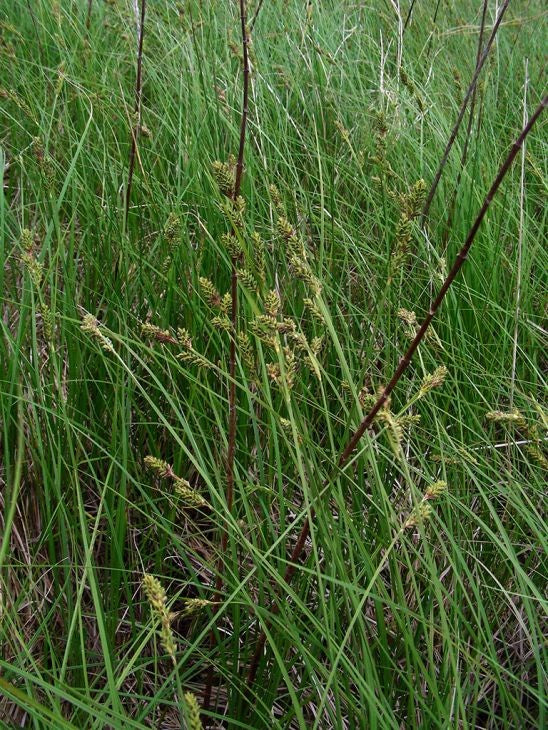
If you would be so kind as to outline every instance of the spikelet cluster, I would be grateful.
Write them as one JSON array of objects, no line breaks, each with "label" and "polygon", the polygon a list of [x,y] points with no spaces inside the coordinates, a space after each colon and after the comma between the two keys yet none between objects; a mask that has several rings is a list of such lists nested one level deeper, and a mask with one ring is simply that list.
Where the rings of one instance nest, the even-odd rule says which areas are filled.
[{"label": "spikelet cluster", "polygon": [[207,369],[213,365],[208,360],[194,349],[192,345],[192,341],[187,330],[183,328],[179,328],[177,334],[177,339],[179,343],[185,350],[177,355],[177,359],[195,365],[200,368]]},{"label": "spikelet cluster", "polygon": [[249,329],[258,339],[268,346],[276,350],[279,350],[279,341],[277,336],[278,332],[278,324],[276,318],[266,314],[258,314],[249,324]]},{"label": "spikelet cluster", "polygon": [[233,57],[238,60],[239,64],[243,62],[243,54],[241,44],[237,43],[235,40],[231,29],[229,29],[227,39],[227,45]]},{"label": "spikelet cluster", "polygon": [[[488,412],[485,417],[492,422],[512,425],[516,428],[524,435],[528,442],[525,446],[526,451],[532,459],[544,469],[548,469],[548,460],[543,449],[544,441],[541,435],[541,430],[537,424],[530,423],[519,410],[515,409],[509,412],[505,412],[497,410]],[[543,429],[546,430],[546,418],[543,417]]]},{"label": "spikelet cluster", "polygon": [[406,335],[411,339],[415,336],[416,332],[417,324],[417,317],[415,313],[404,308],[400,308],[397,312],[398,317],[407,327],[406,331]]},{"label": "spikelet cluster", "polygon": [[256,374],[256,363],[255,354],[248,335],[244,332],[238,332],[237,336],[238,348],[241,359],[254,378]]},{"label": "spikelet cluster", "polygon": [[180,218],[174,213],[171,211],[164,225],[163,232],[164,237],[168,245],[168,253],[163,263],[163,268],[165,274],[169,269],[173,260],[173,255],[179,239],[180,227]]},{"label": "spikelet cluster", "polygon": [[152,133],[150,129],[144,124],[140,122],[139,128],[139,132],[142,136],[146,138],[150,138],[152,137]]},{"label": "spikelet cluster", "polygon": [[199,613],[204,609],[210,606],[215,605],[214,602],[206,599],[194,598],[185,598],[184,601],[184,607],[180,614],[183,617],[190,617],[195,615]]},{"label": "spikelet cluster", "polygon": [[404,527],[408,529],[416,526],[423,525],[430,517],[433,511],[431,505],[422,500],[413,510],[405,522]]},{"label": "spikelet cluster", "polygon": [[175,476],[172,467],[165,461],[155,457],[151,455],[147,455],[144,459],[144,463],[146,467],[155,473],[161,478],[171,478]]},{"label": "spikelet cluster", "polygon": [[291,420],[281,417],[280,416],[279,422],[281,427],[283,431],[289,434],[292,432]]},{"label": "spikelet cluster", "polygon": [[234,193],[235,179],[236,161],[234,157],[230,156],[227,162],[214,161],[212,165],[212,171],[220,192],[225,196],[232,199]]},{"label": "spikelet cluster", "polygon": [[211,323],[214,328],[220,331],[228,332],[228,333],[232,332],[232,323],[230,319],[225,315],[215,316],[211,319]]},{"label": "spikelet cluster", "polygon": [[424,180],[420,179],[413,185],[408,193],[400,198],[400,215],[396,227],[393,249],[390,264],[390,272],[389,281],[391,281],[396,272],[400,271],[406,262],[410,249],[411,242],[413,234],[413,221],[420,215],[424,202],[426,191],[426,184]]},{"label": "spikelet cluster", "polygon": [[103,349],[108,352],[114,352],[113,342],[101,332],[98,321],[91,313],[87,313],[82,317],[81,330],[89,335],[96,340]]},{"label": "spikelet cluster", "polygon": [[264,302],[264,308],[267,315],[272,318],[276,318],[279,312],[281,307],[281,303],[279,295],[276,290],[271,290],[265,295]]},{"label": "spikelet cluster", "polygon": [[395,273],[400,270],[407,257],[410,248],[410,244],[412,237],[412,221],[406,214],[402,212],[396,225],[393,253],[391,259],[390,272],[390,282]]},{"label": "spikelet cluster", "polygon": [[335,120],[335,125],[341,137],[346,144],[350,146],[350,134],[343,124],[340,120]]},{"label": "spikelet cluster", "polygon": [[28,229],[22,229],[20,239],[21,245],[25,252],[30,253],[32,252],[34,245],[34,240],[32,232]]},{"label": "spikelet cluster", "polygon": [[275,208],[279,215],[282,215],[285,211],[280,192],[278,188],[272,183],[269,187],[269,191],[272,202]]},{"label": "spikelet cluster", "polygon": [[289,347],[284,347],[282,351],[283,357],[283,370],[279,363],[267,363],[267,371],[270,378],[273,381],[279,386],[285,385],[289,390],[293,387],[298,371],[299,363],[294,351]]},{"label": "spikelet cluster", "polygon": [[172,334],[169,330],[161,328],[150,323],[141,323],[141,331],[142,335],[148,338],[156,340],[163,343],[169,343],[173,344],[177,343],[177,339]]},{"label": "spikelet cluster", "polygon": [[222,314],[227,316],[231,309],[232,300],[230,292],[226,292],[221,298],[221,302],[219,307]]},{"label": "spikelet cluster", "polygon": [[[381,424],[385,427],[387,438],[392,451],[397,457],[401,458],[403,441],[420,422],[420,415],[411,413],[395,416],[390,407],[391,403],[389,397],[375,416],[374,423]],[[422,398],[432,390],[442,386],[447,374],[447,368],[440,366],[431,374],[425,376],[417,393],[417,398]],[[361,407],[368,411],[372,408],[381,394],[382,388],[375,394],[370,392],[366,386],[360,390],[358,397]],[[344,384],[347,390],[350,390],[348,384]],[[408,318],[413,321],[412,317]]]},{"label": "spikelet cluster", "polygon": [[383,423],[386,427],[386,432],[389,444],[394,454],[399,457],[401,456],[402,440],[403,442],[404,431],[399,421],[388,407],[384,407],[379,410],[376,417],[376,421]]},{"label": "spikelet cluster", "polygon": [[[262,342],[277,352],[279,361],[268,364],[267,368],[270,379],[279,385],[283,382],[289,389],[293,386],[301,361],[316,377],[321,378],[319,366],[317,359],[323,343],[322,338],[316,337],[310,345],[307,338],[292,319],[283,315],[281,300],[277,289],[265,291],[261,296],[264,313],[257,314],[249,324],[249,330]],[[287,252],[290,272],[308,288],[309,296],[304,299],[305,306],[312,314],[315,321],[324,324],[324,319],[318,302],[322,288],[320,282],[311,269],[305,244],[286,216],[279,191],[276,186],[271,185],[269,189],[271,199],[278,214],[276,222],[277,233],[284,243]],[[239,276],[246,287],[258,293],[264,290],[265,277],[264,273],[265,267],[261,260],[264,255],[264,246],[258,234],[254,234],[252,245],[255,277],[251,277],[249,271],[240,271]]]},{"label": "spikelet cluster", "polygon": [[217,289],[209,279],[205,277],[200,277],[199,280],[200,287],[204,298],[210,306],[216,308],[220,308],[221,304],[221,297]]},{"label": "spikelet cluster", "polygon": [[[402,321],[405,326],[405,336],[409,339],[413,339],[419,330],[419,326],[415,312],[400,307],[397,311],[397,316]],[[439,347],[441,346],[440,339],[431,323],[425,333],[424,339],[428,341],[432,346]]]},{"label": "spikelet cluster", "polygon": [[30,108],[26,102],[15,90],[11,89],[6,89],[2,88],[0,91],[0,99],[5,99],[10,101],[16,105],[23,113],[31,119],[34,120],[34,117]]},{"label": "spikelet cluster", "polygon": [[55,96],[59,96],[59,94],[63,91],[63,87],[65,84],[66,75],[65,70],[65,63],[66,62],[62,61],[57,68],[57,80],[55,83]]},{"label": "spikelet cluster", "polygon": [[447,376],[447,368],[444,366],[438,366],[432,374],[427,374],[423,379],[419,388],[418,397],[422,397],[429,393],[433,389],[441,387],[444,383]]},{"label": "spikelet cluster", "polygon": [[43,265],[35,255],[33,251],[34,245],[34,239],[32,233],[29,229],[23,229],[21,233],[20,240],[23,251],[21,256],[21,260],[30,277],[32,283],[38,294],[38,310],[42,319],[43,331],[47,341],[52,343],[53,339],[55,323],[55,316],[48,305],[45,300],[45,294],[42,290],[42,286],[44,273]]},{"label": "spikelet cluster", "polygon": [[[360,390],[358,394],[358,400],[362,408],[368,411],[372,408],[377,400],[377,396],[373,393],[370,392],[367,386],[363,386]],[[347,381],[343,381],[341,385],[346,393],[351,394],[351,389],[350,385]],[[385,407],[389,407],[389,403],[385,403]]]},{"label": "spikelet cluster", "polygon": [[34,247],[34,241],[32,233],[29,229],[22,229],[20,236],[20,241],[23,252],[21,256],[21,259],[35,287],[39,290],[43,277],[43,268],[42,264],[35,256],[33,251]]},{"label": "spikelet cluster", "polygon": [[32,144],[34,155],[44,179],[48,193],[52,193],[55,180],[55,171],[52,157],[45,149],[41,138],[35,137]]},{"label": "spikelet cluster", "polygon": [[280,216],[277,221],[277,225],[278,233],[287,246],[290,269],[293,274],[307,285],[315,297],[320,296],[322,288],[319,279],[314,275],[308,262],[308,257],[305,245],[301,238],[285,216]]},{"label": "spikelet cluster", "polygon": [[479,464],[478,461],[469,451],[462,447],[457,447],[458,457],[454,457],[438,454],[433,454],[430,456],[430,460],[435,463],[443,463],[447,465],[460,465],[464,462],[475,465]]},{"label": "spikelet cluster", "polygon": [[379,185],[383,185],[389,178],[396,177],[387,157],[387,142],[388,126],[385,113],[381,110],[377,110],[374,115],[373,125],[375,145],[375,150],[371,160],[378,167],[378,175],[372,177],[373,182]]},{"label": "spikelet cluster", "polygon": [[414,83],[407,74],[403,66],[400,70],[400,79],[403,85],[415,99],[418,107],[421,112],[424,112],[426,108],[426,105],[422,96],[418,91]]},{"label": "spikelet cluster", "polygon": [[[15,59],[16,57],[15,47],[12,43],[2,36],[1,29],[0,25],[0,54],[5,56],[9,58]],[[2,93],[0,89],[0,98]]]},{"label": "spikelet cluster", "polygon": [[168,609],[166,593],[159,580],[150,574],[145,573],[143,577],[142,584],[146,597],[151,607],[154,616],[160,623],[161,628],[160,635],[161,644],[175,665],[176,661],[175,655],[177,647],[171,626],[173,616]]},{"label": "spikelet cluster", "polygon": [[439,257],[438,263],[435,273],[434,271],[434,275],[442,284],[447,277],[447,262],[445,257]]},{"label": "spikelet cluster", "polygon": [[[279,362],[270,363],[267,367],[269,376],[279,386],[283,380],[290,389],[295,382],[300,363],[304,363],[316,377],[321,378],[318,357],[323,345],[323,336],[317,336],[309,343],[304,333],[298,329],[296,322],[289,317],[282,316],[280,299],[278,294],[274,289],[265,294],[263,302],[266,314],[258,314],[249,324],[250,331],[262,342],[276,351],[279,357],[283,357],[284,364],[282,368]],[[285,338],[285,346],[280,338]]]},{"label": "spikelet cluster", "polygon": [[200,719],[200,711],[198,702],[194,694],[190,692],[184,694],[185,711],[187,726],[187,730],[203,730],[203,726]]},{"label": "spikelet cluster", "polygon": [[324,315],[319,306],[317,299],[313,299],[305,297],[303,299],[303,303],[305,307],[315,321],[322,326],[326,324]]},{"label": "spikelet cluster", "polygon": [[246,268],[240,268],[237,273],[239,282],[243,287],[254,294],[258,294],[259,288],[253,272]]},{"label": "spikelet cluster", "polygon": [[39,308],[42,319],[43,328],[46,339],[48,342],[52,342],[54,334],[55,324],[55,316],[48,305],[44,302],[40,302]]},{"label": "spikelet cluster", "polygon": [[208,502],[203,498],[201,494],[194,489],[187,480],[178,476],[174,471],[172,466],[168,462],[148,454],[144,459],[145,466],[154,473],[161,479],[169,479],[173,480],[173,488],[175,493],[182,501],[187,508],[194,508],[209,507]]},{"label": "spikelet cluster", "polygon": [[412,220],[416,218],[421,214],[424,204],[426,193],[426,184],[423,178],[417,180],[406,195],[401,197],[402,205],[402,210],[409,219]]},{"label": "spikelet cluster", "polygon": [[24,251],[21,257],[23,263],[30,276],[30,277],[35,288],[39,289],[41,285],[43,276],[43,267],[40,261],[29,251]]},{"label": "spikelet cluster", "polygon": [[244,218],[246,207],[244,198],[240,195],[234,200],[228,198],[224,198],[223,211],[228,221],[230,222],[234,229],[241,232],[244,225]]},{"label": "spikelet cluster", "polygon": [[305,355],[305,363],[311,372],[319,379],[321,379],[321,374],[319,368],[319,357],[324,345],[324,335],[313,337],[310,343],[309,353]]},{"label": "spikelet cluster", "polygon": [[239,237],[231,233],[224,233],[221,237],[221,242],[223,246],[227,251],[232,261],[239,262],[243,259],[243,250],[242,250]]},{"label": "spikelet cluster", "polygon": [[423,525],[431,517],[433,510],[430,502],[434,501],[447,492],[447,482],[438,480],[427,487],[423,498],[412,511],[404,524],[405,529]]},{"label": "spikelet cluster", "polygon": [[428,487],[425,493],[425,499],[430,500],[434,500],[438,498],[442,495],[447,492],[447,482],[442,480],[438,480],[432,484]]},{"label": "spikelet cluster", "polygon": [[509,412],[505,412],[498,410],[486,412],[486,419],[493,422],[512,423],[522,430],[526,429],[527,423],[524,417],[519,410],[516,409]]},{"label": "spikelet cluster", "polygon": [[462,78],[460,72],[456,66],[452,70],[454,80],[456,89],[459,93],[459,97],[463,93],[463,89]]},{"label": "spikelet cluster", "polygon": [[[385,427],[387,439],[391,449],[396,457],[401,458],[404,438],[410,434],[415,426],[419,424],[420,420],[420,414],[404,414],[397,417],[390,408],[390,399],[387,400],[383,407],[379,410],[374,420],[375,423],[380,423]],[[369,392],[366,387],[359,392],[358,398],[361,405],[366,411],[370,410],[376,402],[381,392],[380,390],[376,395]]]},{"label": "spikelet cluster", "polygon": [[[231,154],[226,162],[215,161],[212,166],[213,173],[220,191],[223,196],[221,204],[221,210],[231,228],[230,232],[222,235],[221,242],[228,252],[233,265],[243,260],[243,254],[241,238],[244,234],[245,201],[241,195],[234,197],[235,191],[237,160]],[[238,275],[241,282],[244,286],[250,283],[251,279],[245,279],[246,270],[242,270]],[[254,279],[252,284],[247,287],[252,290],[256,289]],[[222,325],[227,323],[217,321],[216,326],[223,329]]]},{"label": "spikelet cluster", "polygon": [[403,434],[406,435],[411,432],[413,428],[419,424],[421,420],[420,414],[405,414],[398,417],[398,422]]},{"label": "spikelet cluster", "polygon": [[201,494],[191,487],[190,483],[186,479],[180,478],[176,478],[174,482],[174,491],[183,502],[187,506],[191,508],[200,508],[209,506],[207,501],[203,498]]}]

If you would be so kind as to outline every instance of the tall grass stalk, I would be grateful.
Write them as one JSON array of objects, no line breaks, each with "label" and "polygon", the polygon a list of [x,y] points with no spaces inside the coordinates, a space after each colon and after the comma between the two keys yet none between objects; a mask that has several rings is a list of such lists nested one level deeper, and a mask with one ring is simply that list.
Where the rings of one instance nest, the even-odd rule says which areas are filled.
[{"label": "tall grass stalk", "polygon": [[137,48],[136,57],[136,69],[135,90],[134,113],[133,118],[130,123],[131,139],[125,200],[125,224],[127,229],[127,225],[131,200],[131,195],[138,141],[141,123],[142,76],[143,40],[144,36],[146,5],[146,0],[141,0],[139,7],[138,0],[134,0]]},{"label": "tall grass stalk", "polygon": [[[231,299],[230,316],[231,325],[229,363],[229,383],[228,446],[226,462],[226,503],[229,516],[232,512],[234,497],[234,466],[236,446],[237,405],[236,398],[236,340],[238,325],[238,260],[232,255],[231,260],[231,286],[230,295]],[[246,11],[246,0],[239,0],[239,11],[241,31],[243,74],[242,108],[240,121],[239,140],[234,186],[232,198],[235,203],[240,196],[243,173],[249,98],[249,74],[248,29]],[[224,557],[228,543],[228,533],[225,528],[222,533],[215,590],[216,594],[215,603],[219,602],[222,596]],[[204,710],[209,709],[213,679],[213,664],[210,664],[204,694]],[[211,643],[215,642],[215,635],[212,628]]]},{"label": "tall grass stalk", "polygon": [[496,38],[500,26],[511,0],[505,0],[501,6],[484,50],[476,65],[472,79],[463,100],[455,123],[450,134],[442,157],[433,179],[431,186],[425,200],[424,206],[422,212],[423,220],[427,217],[444,169],[447,163],[451,150],[456,139],[469,102],[474,95],[477,83],[483,67],[488,57],[492,46]]},{"label": "tall grass stalk", "polygon": [[[454,213],[463,172],[465,168],[468,155],[469,146],[472,138],[472,133],[477,93],[477,84],[471,95],[467,127],[461,156],[460,165],[451,199],[447,216],[446,230],[444,234],[444,240],[445,242],[452,226],[452,220]],[[488,5],[488,0],[483,0],[477,51],[476,60],[476,71],[480,62],[483,46],[483,41]]]},{"label": "tall grass stalk", "polygon": [[[517,358],[519,326],[521,295],[523,259],[524,215],[525,177],[526,145],[525,140],[521,152],[520,187],[520,204],[516,272],[515,301],[515,318],[512,351],[511,381],[510,383],[509,406],[511,411],[514,406],[514,402]],[[527,96],[529,79],[528,76],[528,58],[525,62],[523,92],[523,124],[526,125],[528,113],[527,108]]]}]

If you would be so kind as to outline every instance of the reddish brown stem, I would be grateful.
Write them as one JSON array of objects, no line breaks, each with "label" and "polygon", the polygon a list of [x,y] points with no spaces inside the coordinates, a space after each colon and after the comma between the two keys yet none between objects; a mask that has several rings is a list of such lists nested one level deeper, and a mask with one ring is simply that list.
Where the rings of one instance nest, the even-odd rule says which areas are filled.
[{"label": "reddish brown stem", "polygon": [[404,34],[406,30],[411,19],[416,0],[412,0],[406,18],[403,28],[403,32]]},{"label": "reddish brown stem", "polygon": [[86,29],[89,30],[90,28],[91,22],[92,6],[93,0],[88,0],[87,10],[86,21]]},{"label": "reddish brown stem", "polygon": [[[342,469],[347,465],[359,441],[370,426],[409,365],[432,320],[439,308],[448,290],[457,276],[467,257],[478,230],[499,187],[526,138],[536,121],[548,104],[548,96],[543,99],[511,148],[485,198],[484,202],[454,263],[435,299],[432,303],[428,313],[388,384],[384,388],[377,401],[352,435],[338,460],[338,468]],[[310,531],[310,523],[316,514],[312,509],[301,530],[284,575],[284,582],[289,583],[296,569]],[[247,680],[248,689],[253,685],[267,636],[263,630],[258,638],[256,648],[250,663]],[[270,609],[271,616],[279,613],[279,605],[275,602]],[[322,486],[327,486],[331,480],[329,476]]]},{"label": "reddish brown stem", "polygon": [[498,31],[500,25],[509,4],[511,0],[505,0],[500,10],[485,48],[478,62],[471,82],[461,105],[457,119],[449,137],[445,150],[433,180],[431,187],[425,200],[421,216],[423,222],[428,214],[444,168],[446,164],[453,145],[455,141],[469,101],[473,94],[482,69],[487,58]]},{"label": "reddish brown stem", "polygon": [[243,172],[244,153],[248,112],[249,86],[249,66],[248,43],[248,37],[245,0],[239,0],[242,41],[243,55],[243,98],[240,128],[239,148],[237,160],[235,182],[233,197],[235,201],[240,195],[241,183]]},{"label": "reddish brown stem", "polygon": [[127,227],[130,204],[132,184],[134,171],[138,136],[139,132],[141,113],[142,81],[142,60],[143,46],[144,26],[146,7],[146,0],[141,0],[140,15],[138,27],[137,75],[136,73],[135,97],[134,114],[136,123],[131,125],[131,145],[129,158],[128,179],[126,190],[125,207],[125,223]]},{"label": "reddish brown stem", "polygon": [[258,0],[256,8],[250,23],[249,24],[249,30],[251,31],[253,28],[260,12],[261,11],[264,0]]},{"label": "reddish brown stem", "polygon": [[[457,178],[449,207],[449,211],[445,230],[443,238],[443,244],[446,243],[451,229],[454,211],[463,171],[465,169],[469,145],[471,139],[474,116],[477,87],[475,87],[471,97],[469,115],[465,139]],[[483,0],[483,5],[476,59],[476,70],[481,57],[482,50],[488,0]]]},{"label": "reddish brown stem", "polygon": [[[231,323],[232,327],[229,358],[229,419],[228,444],[226,470],[226,500],[228,513],[232,513],[234,486],[234,467],[236,440],[236,340],[238,304],[238,288],[237,259],[231,258]],[[238,154],[236,165],[233,199],[235,202],[240,194],[244,163],[244,157],[248,112],[249,88],[249,72],[248,35],[245,0],[239,0],[241,31],[243,55],[243,95]],[[222,533],[220,554],[218,562],[215,589],[216,594],[214,600],[216,605],[220,604],[223,581],[223,564],[228,543],[228,532],[225,528]],[[209,710],[213,680],[213,664],[210,663],[204,693],[204,710]],[[210,634],[210,641],[212,648],[215,643],[215,633],[213,629]]]}]

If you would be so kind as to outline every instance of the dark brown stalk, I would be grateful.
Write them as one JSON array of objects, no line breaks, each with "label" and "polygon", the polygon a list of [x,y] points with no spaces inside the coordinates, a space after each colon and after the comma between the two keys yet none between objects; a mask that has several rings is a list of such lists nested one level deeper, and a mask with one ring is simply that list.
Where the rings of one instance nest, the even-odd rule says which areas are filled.
[{"label": "dark brown stalk", "polygon": [[411,19],[412,14],[416,1],[417,0],[412,0],[403,28],[403,32],[404,34],[406,30]]},{"label": "dark brown stalk", "polygon": [[143,46],[144,26],[146,7],[146,0],[141,0],[140,13],[138,24],[137,72],[136,77],[134,114],[135,120],[131,127],[131,145],[129,158],[128,179],[126,191],[125,208],[125,223],[127,228],[130,203],[132,183],[134,171],[138,136],[139,132],[141,117],[142,77],[142,56]]},{"label": "dark brown stalk", "polygon": [[[232,328],[230,344],[229,365],[230,382],[229,387],[229,420],[228,443],[226,470],[226,501],[229,515],[232,511],[234,486],[234,466],[236,439],[236,350],[237,317],[238,305],[238,289],[237,260],[232,257],[231,264],[231,322]],[[243,58],[243,95],[238,154],[236,165],[234,189],[232,198],[235,202],[240,195],[243,172],[248,111],[249,89],[249,78],[248,33],[245,0],[239,0]],[[218,563],[215,589],[216,595],[214,599],[215,605],[220,605],[223,582],[223,562],[228,543],[228,532],[225,528],[222,533],[220,554]],[[210,664],[204,694],[204,710],[209,710],[213,680],[213,664]],[[210,634],[211,646],[215,644],[215,633],[213,629]]]},{"label": "dark brown stalk", "polygon": [[430,32],[430,36],[426,53],[426,58],[429,59],[430,57],[434,36],[433,30],[436,26],[439,9],[442,0],[437,0],[437,2],[432,20],[432,31]]},{"label": "dark brown stalk", "polygon": [[251,20],[249,24],[249,30],[250,32],[253,28],[260,12],[261,11],[264,0],[258,0],[258,2],[255,11]]},{"label": "dark brown stalk", "polygon": [[422,223],[427,216],[443,171],[449,157],[450,152],[455,141],[467,107],[476,87],[477,82],[481,72],[497,34],[500,25],[511,0],[505,0],[500,10],[485,48],[478,62],[471,82],[461,105],[457,119],[449,137],[445,150],[435,175],[430,189],[426,197],[421,216]]},{"label": "dark brown stalk", "polygon": [[86,29],[89,30],[90,28],[91,22],[92,6],[93,0],[88,0],[87,10],[86,21]]},{"label": "dark brown stalk", "polygon": [[[449,208],[445,233],[443,242],[446,243],[450,232],[458,193],[463,171],[465,168],[472,131],[474,116],[477,87],[476,85],[471,97],[469,116],[459,170],[456,181]],[[477,69],[481,56],[488,0],[483,0],[483,7],[477,51],[476,62],[476,69]]]},{"label": "dark brown stalk", "polygon": [[[337,468],[342,469],[347,465],[359,441],[370,426],[409,365],[412,357],[418,347],[441,304],[448,290],[457,276],[467,257],[476,235],[496,192],[537,119],[548,105],[548,96],[545,96],[512,146],[484,200],[483,204],[453,265],[436,297],[432,303],[423,322],[389,382],[385,387],[374,405],[353,434],[339,457]],[[284,582],[289,583],[296,569],[310,531],[310,522],[314,519],[315,513],[312,509],[310,515],[305,521],[289,560],[284,576]],[[248,689],[253,685],[267,636],[263,630],[259,636],[255,650],[249,666],[247,681]],[[271,607],[271,614],[275,615],[279,613],[279,605],[275,602]],[[323,483],[324,488],[331,482],[331,475]]]},{"label": "dark brown stalk", "polygon": [[239,0],[242,39],[243,59],[243,98],[240,128],[240,134],[233,199],[235,200],[240,196],[241,183],[243,172],[244,153],[245,145],[247,123],[248,111],[249,85],[249,67],[248,44],[248,36],[246,12],[246,4],[245,0]]}]

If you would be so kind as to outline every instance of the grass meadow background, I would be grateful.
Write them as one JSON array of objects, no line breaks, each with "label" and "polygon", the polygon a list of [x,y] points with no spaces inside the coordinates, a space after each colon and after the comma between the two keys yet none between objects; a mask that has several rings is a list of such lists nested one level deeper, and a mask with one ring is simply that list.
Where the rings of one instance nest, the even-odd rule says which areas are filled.
[{"label": "grass meadow background", "polygon": [[[136,86],[136,26],[131,0],[92,0],[90,17],[84,0],[11,0],[0,5],[0,413],[0,727],[51,728],[268,728],[542,728],[546,723],[545,641],[546,538],[545,511],[546,119],[541,117],[495,199],[461,273],[383,415],[366,433],[349,467],[333,472],[337,459],[379,386],[389,380],[415,329],[411,312],[421,321],[513,140],[545,91],[546,9],[540,0],[512,0],[479,81],[472,118],[466,115],[424,226],[413,220],[404,258],[395,258],[406,197],[421,178],[429,188],[475,67],[483,4],[481,0],[266,1],[247,7],[252,26],[249,116],[242,195],[245,200],[238,329],[249,350],[238,348],[235,495],[232,512],[226,506],[229,340],[200,276],[224,295],[230,285],[230,258],[222,237],[230,228],[211,165],[237,153],[243,87],[238,2],[148,0],[144,27],[142,112],[129,214],[123,215]],[[299,346],[282,352],[257,335],[256,320],[271,308],[318,347],[315,357]],[[297,277],[278,220],[281,209],[305,248],[314,285],[322,288],[316,316],[307,303],[311,285]],[[172,662],[158,618],[141,588],[144,573],[155,575],[165,589],[175,653]],[[208,504],[197,507],[145,465],[146,455],[164,459]],[[289,553],[310,510],[315,510],[306,552],[290,584],[283,579]],[[197,357],[180,359],[184,347],[143,336],[142,322],[174,333],[185,327]],[[181,695],[191,692],[200,706],[211,670],[214,699],[198,721]],[[247,671],[261,629],[268,635],[256,680],[249,686]],[[428,487],[443,479],[448,486],[419,520]],[[443,365],[448,369],[443,385],[426,393],[423,378]],[[484,41],[502,3],[487,0]]]}]

